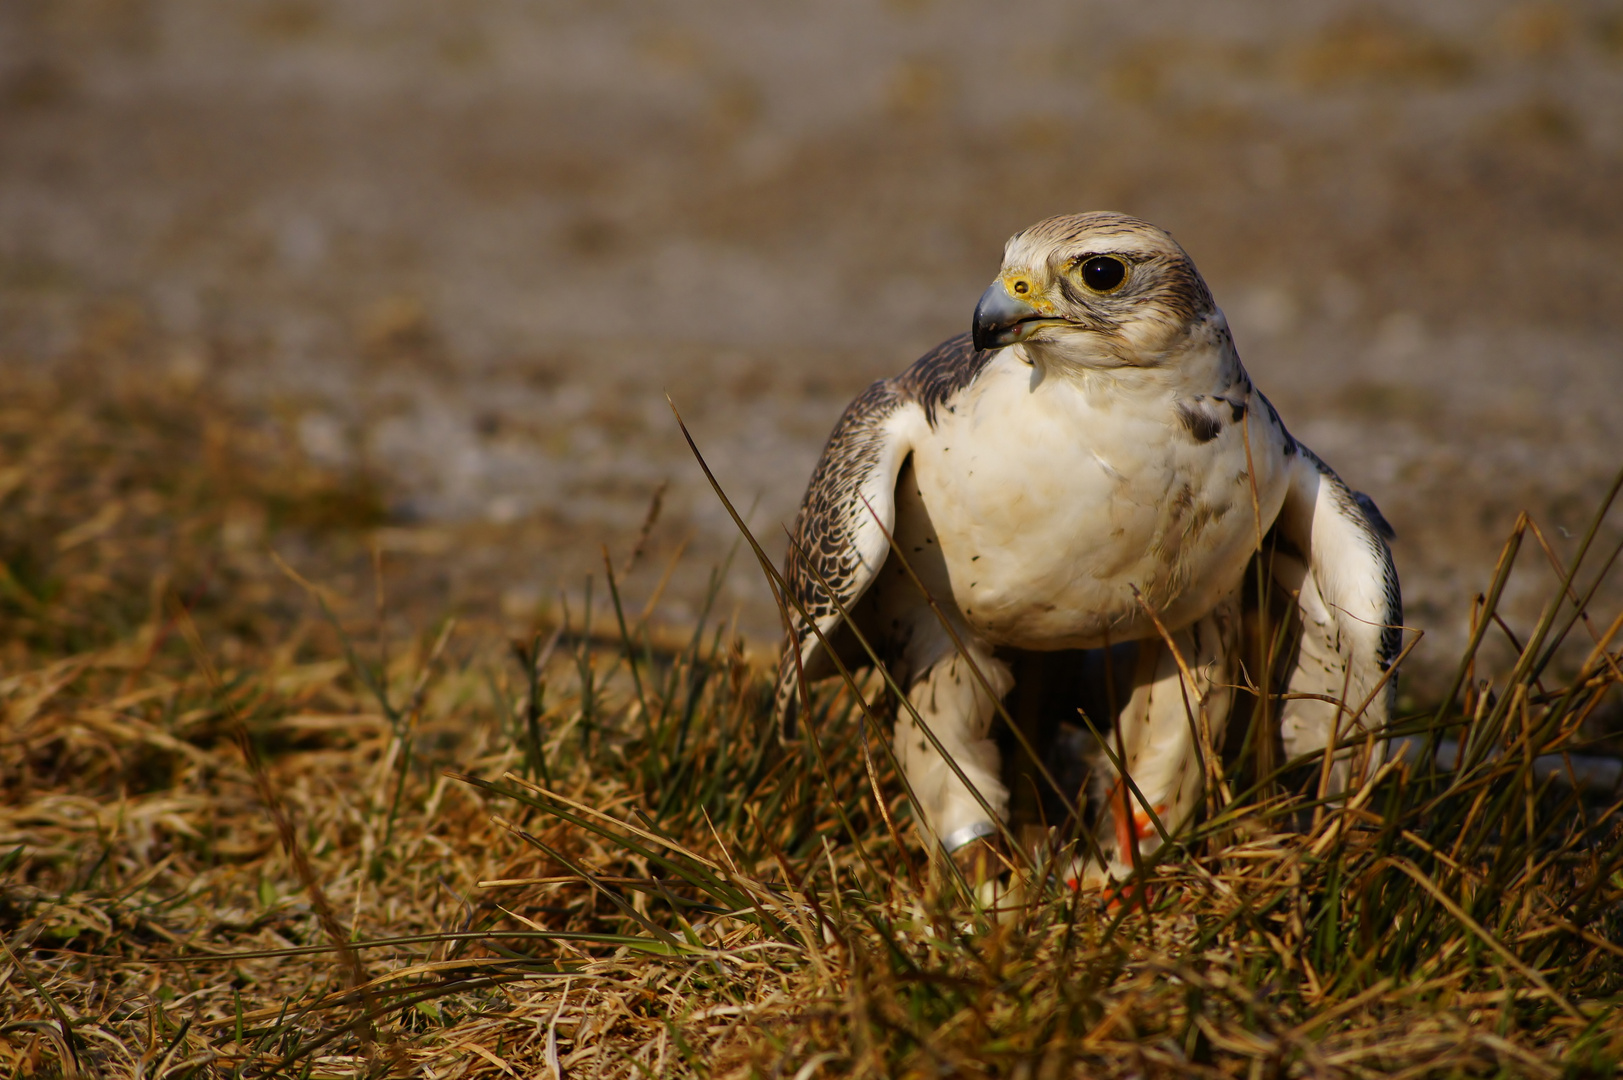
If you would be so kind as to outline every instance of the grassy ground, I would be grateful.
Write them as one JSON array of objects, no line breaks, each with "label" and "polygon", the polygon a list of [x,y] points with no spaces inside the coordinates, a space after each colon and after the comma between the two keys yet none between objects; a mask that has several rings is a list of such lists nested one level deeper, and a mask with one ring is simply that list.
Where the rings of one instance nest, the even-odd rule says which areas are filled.
[{"label": "grassy ground", "polygon": [[[1462,770],[1387,768],[1334,810],[1271,782],[1240,792],[1144,875],[1151,885],[1114,909],[1060,889],[995,918],[924,861],[889,754],[848,687],[821,688],[800,748],[780,748],[769,727],[766,676],[724,629],[657,630],[648,612],[602,607],[595,625],[543,620],[516,639],[493,623],[426,618],[402,632],[388,564],[366,573],[381,501],[365,483],[314,470],[259,429],[184,388],[113,385],[90,397],[68,383],[17,386],[0,411],[0,1065],[13,1075],[906,1076],[1612,1075],[1623,1054],[1623,828],[1618,806],[1533,775],[1535,757],[1581,747],[1623,681],[1611,615],[1555,601],[1538,627],[1496,627],[1492,587],[1475,625],[1516,639],[1522,663],[1490,687],[1462,660],[1459,692],[1403,728],[1465,742]],[[1581,641],[1588,661],[1561,675],[1547,662],[1563,636]],[[1568,590],[1580,602],[1612,552],[1591,550]]]}]

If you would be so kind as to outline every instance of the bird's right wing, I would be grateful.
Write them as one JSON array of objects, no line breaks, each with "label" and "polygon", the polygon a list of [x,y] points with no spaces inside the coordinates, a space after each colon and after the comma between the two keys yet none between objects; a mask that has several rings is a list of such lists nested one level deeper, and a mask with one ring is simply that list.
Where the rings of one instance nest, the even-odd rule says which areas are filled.
[{"label": "bird's right wing", "polygon": [[783,738],[793,738],[798,717],[800,680],[822,678],[834,672],[824,642],[833,640],[846,613],[854,607],[878,575],[888,555],[896,514],[895,481],[913,447],[913,433],[927,423],[924,407],[894,379],[874,383],[845,410],[827,442],[791,531],[784,575],[791,599],[786,603],[790,625],[780,661],[775,706]]},{"label": "bird's right wing", "polygon": [[[1328,466],[1298,442],[1287,497],[1276,523],[1272,571],[1275,582],[1295,598],[1302,625],[1299,644],[1286,676],[1286,697],[1280,716],[1282,738],[1289,758],[1334,745],[1342,749],[1331,772],[1331,789],[1344,790],[1349,776],[1348,745],[1384,728],[1389,721],[1397,689],[1388,669],[1397,661],[1402,641],[1402,603],[1398,580],[1388,543],[1392,531],[1369,498],[1351,490]],[[1376,741],[1368,770],[1379,764],[1385,745]]]}]

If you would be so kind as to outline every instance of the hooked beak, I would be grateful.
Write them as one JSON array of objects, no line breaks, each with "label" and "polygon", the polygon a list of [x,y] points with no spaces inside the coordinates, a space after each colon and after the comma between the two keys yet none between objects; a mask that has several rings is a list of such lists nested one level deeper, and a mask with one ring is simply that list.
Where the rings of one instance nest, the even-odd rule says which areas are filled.
[{"label": "hooked beak", "polygon": [[1045,315],[1032,305],[1010,295],[1001,278],[992,283],[979,300],[974,315],[972,334],[973,344],[978,351],[1004,347],[1026,340],[1044,326],[1066,321]]}]

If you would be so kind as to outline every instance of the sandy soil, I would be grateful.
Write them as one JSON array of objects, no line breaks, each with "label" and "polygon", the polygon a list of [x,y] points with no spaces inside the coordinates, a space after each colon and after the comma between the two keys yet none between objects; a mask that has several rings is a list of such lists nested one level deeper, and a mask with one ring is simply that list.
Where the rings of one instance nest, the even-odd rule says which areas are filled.
[{"label": "sandy soil", "polygon": [[[1394,525],[1411,622],[1431,635],[1409,670],[1417,686],[1435,682],[1518,510],[1533,510],[1556,554],[1570,553],[1623,453],[1623,19],[1612,4],[1441,0],[1423,5],[1150,2],[1132,5],[1035,0],[1004,10],[946,0],[793,3],[360,0],[12,0],[0,7],[0,368],[123,365],[182,386],[212,381],[263,423],[288,430],[314,461],[370,471],[386,491],[394,524],[383,537],[402,560],[428,560],[435,600],[524,616],[601,565],[600,543],[625,559],[654,490],[670,482],[650,552],[626,585],[637,601],[653,590],[666,555],[692,540],[671,588],[673,619],[693,612],[733,530],[683,447],[664,397],[678,404],[718,474],[774,551],[827,430],[850,395],[966,325],[1009,233],[1050,212],[1115,207],[1164,224],[1194,255],[1231,319],[1245,360],[1295,432],[1379,502]],[[775,621],[758,574],[739,562],[720,598],[754,637],[769,639]],[[1512,609],[1526,621],[1554,579],[1532,564],[1513,586]]]}]

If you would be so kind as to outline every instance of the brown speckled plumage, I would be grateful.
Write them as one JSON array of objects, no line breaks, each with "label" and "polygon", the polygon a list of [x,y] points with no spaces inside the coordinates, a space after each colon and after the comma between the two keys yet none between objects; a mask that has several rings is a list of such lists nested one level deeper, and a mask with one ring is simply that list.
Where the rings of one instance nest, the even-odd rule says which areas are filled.
[{"label": "brown speckled plumage", "polygon": [[790,634],[780,662],[776,704],[784,738],[793,737],[798,710],[798,685],[795,656],[812,631],[811,622],[819,623],[856,603],[866,579],[858,578],[859,557],[853,542],[857,525],[871,514],[860,495],[865,478],[880,463],[884,422],[899,408],[910,403],[922,407],[931,425],[952,397],[975,380],[990,354],[975,350],[967,333],[941,343],[896,377],[874,383],[847,407],[831,434],[813,474],[791,531],[783,576],[805,616],[790,603]]}]

